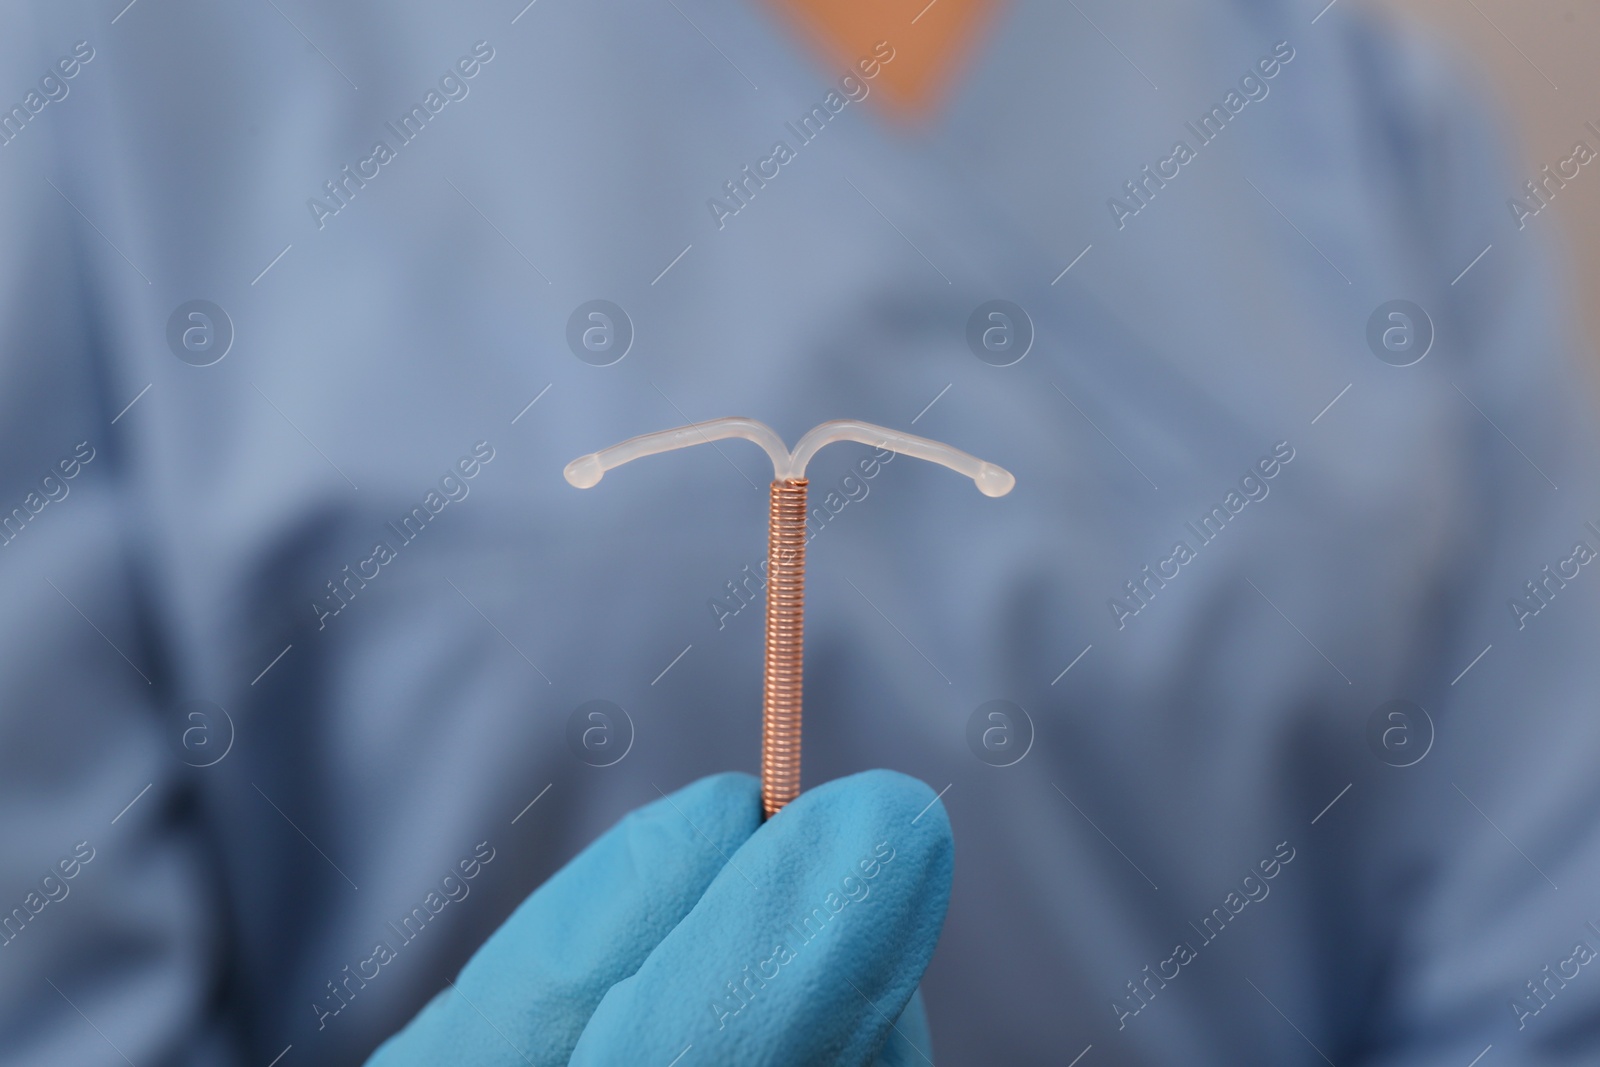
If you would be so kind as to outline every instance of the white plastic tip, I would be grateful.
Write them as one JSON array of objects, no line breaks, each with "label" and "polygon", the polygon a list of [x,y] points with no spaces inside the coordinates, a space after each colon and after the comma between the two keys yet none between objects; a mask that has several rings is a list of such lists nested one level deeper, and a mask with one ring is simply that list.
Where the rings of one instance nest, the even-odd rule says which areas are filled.
[{"label": "white plastic tip", "polygon": [[979,472],[974,480],[980,492],[991,498],[1004,496],[1012,490],[1016,483],[1015,476],[1008,471],[994,464],[985,462],[981,466]]},{"label": "white plastic tip", "polygon": [[564,470],[564,475],[569,484],[580,489],[592,488],[603,478],[605,468],[598,454],[588,454],[569,463]]}]

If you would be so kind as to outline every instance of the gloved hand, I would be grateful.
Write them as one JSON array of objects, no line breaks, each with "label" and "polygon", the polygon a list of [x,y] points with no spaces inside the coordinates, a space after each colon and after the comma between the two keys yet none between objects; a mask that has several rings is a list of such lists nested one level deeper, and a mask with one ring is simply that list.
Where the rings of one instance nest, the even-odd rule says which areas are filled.
[{"label": "gloved hand", "polygon": [[799,1065],[932,1064],[929,1033],[916,986],[931,957],[946,912],[952,872],[952,843],[947,815],[924,783],[880,769],[837,780],[810,790],[763,824],[756,779],[735,773],[708,777],[628,815],[532,894],[470,960],[457,978],[369,1060],[368,1067],[607,1065]]}]

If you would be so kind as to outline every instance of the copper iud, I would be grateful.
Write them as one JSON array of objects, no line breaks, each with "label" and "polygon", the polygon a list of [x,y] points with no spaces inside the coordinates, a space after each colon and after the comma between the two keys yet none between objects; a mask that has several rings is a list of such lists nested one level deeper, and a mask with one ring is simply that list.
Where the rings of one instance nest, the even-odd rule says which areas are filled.
[{"label": "copper iud", "polygon": [[853,441],[938,463],[973,479],[979,490],[989,497],[1003,496],[1013,488],[1016,479],[1004,469],[942,443],[859,421],[837,420],[822,423],[804,435],[791,453],[772,429],[754,419],[729,417],[639,436],[572,461],[563,471],[569,483],[581,489],[597,485],[606,471],[640,457],[732,437],[747,439],[762,447],[774,463],[774,477],[770,489],[761,771],[764,816],[772,817],[800,792],[804,594],[807,500],[806,464],[820,448],[837,441]]}]

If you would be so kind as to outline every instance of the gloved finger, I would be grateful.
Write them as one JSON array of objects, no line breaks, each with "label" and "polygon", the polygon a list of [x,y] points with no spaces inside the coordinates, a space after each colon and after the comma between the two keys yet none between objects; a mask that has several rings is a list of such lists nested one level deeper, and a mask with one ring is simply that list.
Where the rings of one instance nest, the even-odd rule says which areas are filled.
[{"label": "gloved finger", "polygon": [[747,774],[722,774],[701,780],[629,814],[535,891],[473,956],[456,979],[369,1060],[368,1067],[406,1067],[452,1063],[486,1067],[566,1064],[582,1029],[606,991],[637,968],[695,904],[726,862],[760,825],[759,783]]},{"label": "gloved finger", "polygon": [[953,850],[948,819],[929,787],[904,775],[879,769],[828,783],[803,794],[766,823],[731,858],[693,909],[645,960],[639,971],[609,990],[583,1032],[571,1061],[573,1065],[621,1064],[862,1065],[871,1063],[909,1001],[931,957],[948,906]]}]

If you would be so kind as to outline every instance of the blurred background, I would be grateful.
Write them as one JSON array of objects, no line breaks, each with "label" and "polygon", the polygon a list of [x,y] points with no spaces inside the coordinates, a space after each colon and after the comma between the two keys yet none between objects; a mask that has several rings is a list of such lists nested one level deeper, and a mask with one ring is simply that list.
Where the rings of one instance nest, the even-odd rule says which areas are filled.
[{"label": "blurred background", "polygon": [[[823,419],[854,417],[943,440],[1014,471],[1016,492],[990,500],[947,470],[838,445],[810,466],[817,541],[808,549],[805,785],[888,767],[938,790],[958,845],[948,918],[923,981],[939,1064],[1496,1066],[1600,1061],[1600,977],[1533,990],[1600,922],[1599,579],[1573,544],[1600,544],[1600,451],[1594,436],[1600,277],[1600,162],[1587,166],[1519,233],[1506,197],[1600,133],[1600,11],[1541,0],[1011,0],[998,8],[949,0],[352,0],[0,2],[0,108],[56,70],[78,70],[0,149],[0,571],[0,920],[0,1063],[322,1067],[358,1063],[433,998],[530,893],[621,817],[704,775],[757,766],[768,460],[746,444],[652,457],[581,493],[560,478],[567,461],[633,435],[727,414],[762,418],[789,442]],[[335,986],[442,877],[481,849],[497,858],[348,1004]],[[1236,87],[1228,133],[1144,199],[1133,183]],[[1273,880],[1220,938],[1199,931],[1256,871]],[[1182,938],[1204,948],[1152,1001],[1136,989]],[[749,197],[731,191],[781,136],[799,149]],[[838,109],[819,138],[794,129],[832,95]],[[512,985],[500,1023],[538,1032]],[[921,124],[901,122],[918,85],[932,85]],[[871,79],[871,95],[837,100],[849,70]],[[681,1067],[732,1056],[708,1038]]]},{"label": "blurred background", "polygon": [[[1428,28],[1460,53],[1474,61],[1506,109],[1504,129],[1518,151],[1528,180],[1542,167],[1568,155],[1575,140],[1595,137],[1584,129],[1586,121],[1600,122],[1600,5],[1569,0],[1353,0],[1374,13],[1406,19]],[[1600,181],[1586,182],[1579,178],[1539,216],[1539,222],[1548,222],[1574,274],[1568,289],[1574,294],[1600,294]],[[1600,300],[1580,298],[1575,303],[1591,355],[1600,336]],[[1591,379],[1600,384],[1600,362],[1590,358]]]}]

